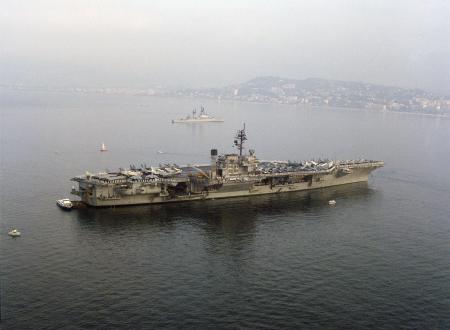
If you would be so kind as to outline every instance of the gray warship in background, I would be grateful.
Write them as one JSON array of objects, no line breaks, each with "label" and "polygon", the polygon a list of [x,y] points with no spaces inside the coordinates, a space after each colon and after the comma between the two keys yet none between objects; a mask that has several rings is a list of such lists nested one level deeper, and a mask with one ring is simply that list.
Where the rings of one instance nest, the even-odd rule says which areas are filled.
[{"label": "gray warship in background", "polygon": [[384,166],[384,161],[363,160],[286,162],[282,161],[261,161],[256,158],[254,150],[249,150],[249,154],[243,154],[244,143],[247,139],[244,125],[243,129],[237,132],[234,143],[240,153],[219,155],[216,149],[211,150],[211,164],[180,166],[169,164],[157,167],[141,166],[141,169],[130,165],[130,169],[113,172],[83,175],[72,178],[72,181],[78,182],[78,189],[72,188],[72,194],[79,196],[82,204],[97,207],[177,202],[267,194],[272,194],[306,190],[367,181],[370,173],[377,168]]}]

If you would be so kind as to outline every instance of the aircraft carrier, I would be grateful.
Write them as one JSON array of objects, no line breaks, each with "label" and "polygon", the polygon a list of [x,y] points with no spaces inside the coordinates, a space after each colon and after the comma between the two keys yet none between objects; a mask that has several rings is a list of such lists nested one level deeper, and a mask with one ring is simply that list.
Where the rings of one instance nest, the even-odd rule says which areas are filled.
[{"label": "aircraft carrier", "polygon": [[254,151],[250,149],[248,154],[243,154],[244,143],[247,139],[244,124],[244,128],[238,131],[235,137],[234,143],[239,153],[219,155],[216,149],[211,150],[210,164],[180,166],[173,164],[161,165],[157,167],[135,166],[114,172],[102,172],[95,174],[87,173],[70,179],[78,183],[78,188],[74,187],[71,193],[80,197],[81,202],[89,206],[98,207],[178,202],[268,194],[273,194],[321,188],[367,181],[370,173],[377,168],[384,166],[384,161],[363,160],[353,160],[337,161],[323,160],[298,162],[280,161],[266,161],[258,160]]}]

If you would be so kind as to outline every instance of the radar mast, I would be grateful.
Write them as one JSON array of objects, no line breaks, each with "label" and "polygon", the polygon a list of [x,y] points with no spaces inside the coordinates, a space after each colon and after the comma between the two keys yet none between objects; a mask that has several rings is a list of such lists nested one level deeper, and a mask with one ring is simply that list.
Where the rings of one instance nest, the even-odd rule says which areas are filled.
[{"label": "radar mast", "polygon": [[239,151],[239,155],[242,156],[242,151],[244,148],[243,146],[245,141],[247,140],[245,129],[245,122],[242,130],[238,130],[238,131],[235,137],[234,144],[238,149]]}]

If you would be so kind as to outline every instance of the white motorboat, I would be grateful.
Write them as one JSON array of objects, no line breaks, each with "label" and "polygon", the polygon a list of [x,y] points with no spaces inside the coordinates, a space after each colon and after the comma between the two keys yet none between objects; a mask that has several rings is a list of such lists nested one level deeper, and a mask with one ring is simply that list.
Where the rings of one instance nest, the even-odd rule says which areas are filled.
[{"label": "white motorboat", "polygon": [[108,151],[107,150],[106,146],[104,142],[102,142],[100,150],[102,152]]},{"label": "white motorboat", "polygon": [[12,237],[17,237],[21,235],[20,231],[17,230],[17,229],[13,229],[7,234]]},{"label": "white motorboat", "polygon": [[336,205],[336,201],[335,200],[331,200],[327,202],[329,203],[327,204],[332,205]]},{"label": "white motorboat", "polygon": [[61,200],[57,200],[56,203],[59,207],[65,210],[71,210],[73,206],[72,202],[68,199],[59,199]]}]

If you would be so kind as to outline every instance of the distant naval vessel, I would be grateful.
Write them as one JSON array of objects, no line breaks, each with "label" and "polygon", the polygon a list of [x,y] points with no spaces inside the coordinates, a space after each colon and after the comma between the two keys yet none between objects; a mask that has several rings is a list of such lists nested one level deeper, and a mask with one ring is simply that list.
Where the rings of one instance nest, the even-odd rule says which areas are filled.
[{"label": "distant naval vessel", "polygon": [[193,123],[214,122],[223,122],[224,120],[220,118],[216,118],[211,116],[207,114],[205,108],[202,106],[200,110],[200,113],[197,117],[197,111],[195,108],[192,112],[192,116],[188,115],[184,118],[176,119],[172,120],[172,123]]},{"label": "distant naval vessel", "polygon": [[243,154],[244,143],[247,139],[245,127],[238,131],[233,144],[237,147],[238,153],[218,155],[217,149],[211,149],[210,164],[180,166],[173,164],[161,165],[157,167],[143,165],[139,168],[135,166],[114,172],[90,173],[72,178],[79,186],[72,189],[72,194],[79,196],[82,204],[99,207],[190,201],[281,193],[328,187],[366,181],[372,171],[385,165],[383,161],[359,160],[332,161],[328,160],[295,162],[285,161],[262,161],[257,158],[254,150],[250,149],[248,154]]}]

